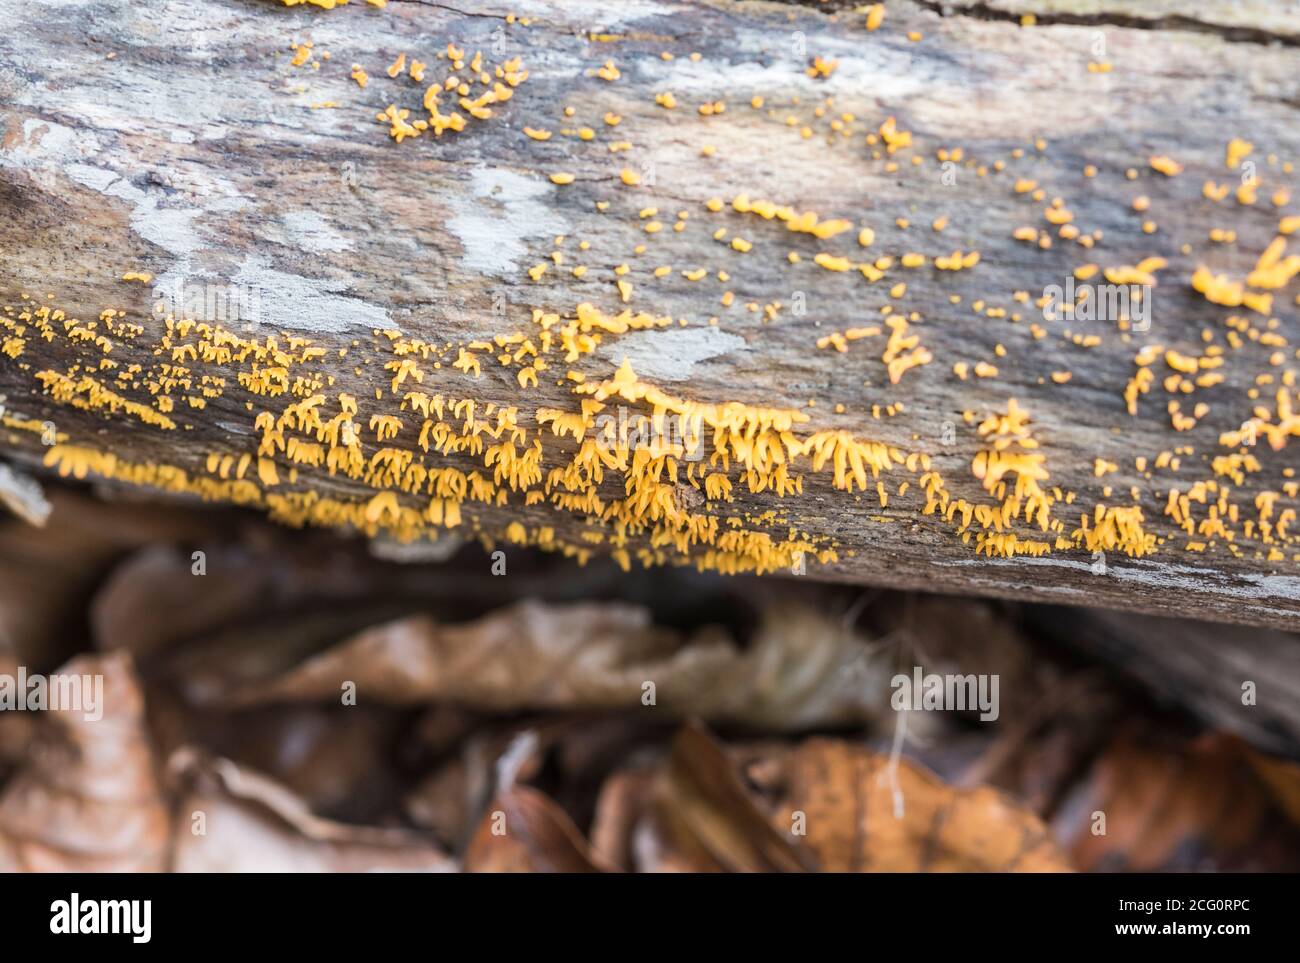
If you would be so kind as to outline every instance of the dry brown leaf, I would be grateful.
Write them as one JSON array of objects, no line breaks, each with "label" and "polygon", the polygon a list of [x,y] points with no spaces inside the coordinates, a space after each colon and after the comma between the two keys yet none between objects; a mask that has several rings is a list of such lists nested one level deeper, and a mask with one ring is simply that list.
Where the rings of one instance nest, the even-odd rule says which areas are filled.
[{"label": "dry brown leaf", "polygon": [[1243,747],[1249,761],[1257,776],[1269,790],[1274,799],[1293,823],[1300,826],[1300,766],[1295,763],[1265,755]]},{"label": "dry brown leaf", "polygon": [[778,830],[790,834],[802,812],[807,834],[799,839],[817,854],[823,870],[855,872],[1067,871],[1072,868],[1034,813],[987,785],[968,789],[949,786],[919,765],[900,757],[894,767],[889,756],[842,740],[813,737],[784,755],[769,778],[778,798],[771,821]]},{"label": "dry brown leaf", "polygon": [[659,858],[644,869],[746,872],[801,872],[817,868],[812,852],[799,846],[797,840],[772,826],[739,780],[732,761],[701,725],[687,724],[675,737],[667,766],[662,770],[655,786],[654,826],[656,842],[649,851]]},{"label": "dry brown leaf", "polygon": [[[612,767],[624,765],[635,755],[638,746],[655,739],[642,725],[634,725],[626,714],[612,716],[595,713],[565,714],[521,720],[481,722],[475,730],[461,733],[454,758],[443,758],[403,799],[403,811],[415,824],[430,828],[459,851],[473,833],[489,800],[504,788],[521,782],[530,783],[545,774],[548,784],[556,786],[556,802],[563,806],[572,804],[585,813],[593,788],[604,782]],[[446,737],[435,732],[431,733],[436,743]],[[463,726],[448,717],[447,722],[456,728]]]},{"label": "dry brown leaf", "polygon": [[646,683],[653,683],[656,707],[674,717],[695,716],[781,729],[871,720],[888,701],[888,676],[883,663],[873,662],[866,644],[836,621],[799,605],[768,609],[756,636],[742,652],[722,630],[708,627],[688,637],[652,624],[646,609],[615,603],[545,604],[528,600],[466,624],[442,625],[425,616],[407,618],[371,628],[263,683],[229,684],[224,702],[236,705],[300,699],[337,699],[343,682],[355,682],[360,698],[402,705],[443,699],[487,710],[642,708]]},{"label": "dry brown leaf", "polygon": [[[1071,841],[1072,856],[1081,869],[1092,871],[1249,870],[1295,871],[1300,833],[1288,820],[1288,806],[1295,802],[1295,767],[1251,753],[1237,737],[1213,732],[1190,741],[1162,736],[1161,732],[1142,727],[1120,734],[1100,757],[1089,776],[1055,821],[1060,836]],[[1092,832],[1098,812],[1105,815],[1104,835]]]},{"label": "dry brown leaf", "polygon": [[158,871],[164,868],[169,819],[157,778],[144,724],[142,695],[128,656],[121,654],[101,657],[81,656],[59,669],[59,673],[103,675],[102,718],[89,720],[82,711],[47,711],[41,714],[40,729],[28,762],[13,776],[0,797],[0,871]]},{"label": "dry brown leaf", "polygon": [[408,780],[396,769],[393,752],[399,745],[404,748],[407,725],[400,712],[376,706],[343,707],[307,704],[259,708],[251,711],[228,713],[193,711],[159,683],[148,688],[150,726],[157,758],[169,758],[178,748],[194,747],[262,774],[286,787],[318,814],[352,823],[367,823],[393,813],[394,799],[404,788]]},{"label": "dry brown leaf", "polygon": [[656,775],[650,769],[636,769],[613,772],[602,784],[597,801],[590,835],[593,848],[621,870],[632,872],[642,860],[637,859],[638,828],[648,817],[647,808],[651,804]]},{"label": "dry brown leaf", "polygon": [[610,871],[615,869],[595,854],[564,811],[543,793],[529,786],[514,785],[500,791],[490,804],[465,853],[463,864],[465,872],[593,872]]},{"label": "dry brown leaf", "polygon": [[444,852],[418,835],[404,830],[348,825],[316,817],[296,795],[273,781],[222,758],[210,760],[184,749],[173,756],[168,768],[188,789],[179,808],[173,844],[173,870],[180,872],[368,872],[372,871],[453,872],[455,864]]},{"label": "dry brown leaf", "polygon": [[[679,735],[661,782],[653,819],[644,819],[620,840],[605,836],[604,848],[632,850],[639,870],[789,871],[809,867],[831,872],[978,871],[1058,871],[1071,869],[1035,815],[992,788],[961,789],[949,786],[914,763],[899,759],[896,775],[902,806],[897,812],[889,757],[841,740],[813,738],[791,748],[776,744],[753,746],[725,753],[701,728],[687,727]],[[742,758],[753,789],[747,789],[734,770]]]},{"label": "dry brown leaf", "polygon": [[446,761],[411,790],[403,801],[404,811],[415,824],[427,827],[458,848],[469,841],[477,827],[484,807],[494,795],[520,781],[527,781],[538,776],[554,734],[544,732],[549,727],[521,729],[512,723],[501,726],[488,725],[477,731],[465,731],[457,756]]}]

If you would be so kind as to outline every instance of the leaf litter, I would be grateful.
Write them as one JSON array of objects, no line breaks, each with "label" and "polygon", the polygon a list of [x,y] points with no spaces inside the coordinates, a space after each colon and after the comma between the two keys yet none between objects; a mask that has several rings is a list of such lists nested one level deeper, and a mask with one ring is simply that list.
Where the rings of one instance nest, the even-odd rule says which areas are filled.
[{"label": "leaf litter", "polygon": [[[555,560],[522,558],[510,581],[466,573],[467,553],[442,563],[397,565],[335,539],[308,545],[239,515],[143,516],[135,528],[120,524],[122,508],[56,489],[48,528],[60,550],[39,547],[19,521],[1,523],[0,678],[27,669],[103,676],[103,718],[93,723],[74,712],[0,712],[0,870],[180,871],[789,872],[1293,869],[1300,867],[1300,766],[1121,685],[1106,664],[1087,665],[1047,643],[1014,605],[783,581],[726,580],[665,571],[624,579],[595,567],[580,581]],[[968,712],[895,711],[890,678],[917,665],[934,671],[999,673],[1006,696],[996,723]],[[195,545],[203,546],[208,574],[190,572]],[[76,564],[55,564],[71,544],[86,546]],[[15,594],[18,585],[33,587],[30,609]],[[1093,831],[1097,811],[1108,816],[1105,835]]]}]

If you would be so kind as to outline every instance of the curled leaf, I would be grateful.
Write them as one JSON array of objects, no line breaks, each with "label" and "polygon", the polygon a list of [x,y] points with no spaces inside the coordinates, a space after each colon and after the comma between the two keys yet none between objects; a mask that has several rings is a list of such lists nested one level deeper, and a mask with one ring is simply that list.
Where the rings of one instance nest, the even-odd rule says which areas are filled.
[{"label": "curled leaf", "polygon": [[594,854],[566,813],[548,797],[532,787],[515,785],[498,793],[489,806],[467,849],[464,859],[464,869],[468,872],[598,872],[614,868]]},{"label": "curled leaf", "polygon": [[11,779],[0,796],[0,871],[118,872],[163,870],[165,866],[169,821],[144,724],[142,695],[128,656],[120,654],[102,657],[82,656],[63,666],[58,674],[103,680],[100,704],[94,711],[64,710],[42,712],[36,744],[26,763]]},{"label": "curled leaf", "polygon": [[183,749],[172,758],[170,768],[179,782],[188,786],[178,810],[178,820],[173,845],[173,870],[180,872],[366,872],[377,871],[442,872],[454,870],[455,864],[445,853],[416,834],[404,830],[349,825],[316,817],[298,796],[271,780],[225,759],[209,760]]},{"label": "curled leaf", "polygon": [[652,705],[669,714],[794,730],[816,724],[845,724],[872,718],[887,702],[887,675],[862,640],[837,621],[798,604],[766,609],[756,635],[743,650],[721,629],[708,626],[688,636],[653,624],[646,609],[615,603],[546,604],[527,600],[465,624],[443,625],[426,616],[407,617],[368,629],[272,678],[245,684],[229,683],[218,701],[238,705],[305,699],[336,699],[343,683],[351,680],[365,697],[396,705],[446,700],[488,710],[642,708]]}]

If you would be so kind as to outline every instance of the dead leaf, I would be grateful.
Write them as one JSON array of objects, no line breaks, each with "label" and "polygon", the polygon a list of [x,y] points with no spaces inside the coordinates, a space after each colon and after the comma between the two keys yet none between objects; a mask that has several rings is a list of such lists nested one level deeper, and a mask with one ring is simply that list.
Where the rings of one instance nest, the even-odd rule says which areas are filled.
[{"label": "dead leaf", "polygon": [[800,872],[817,868],[811,852],[803,849],[793,837],[774,828],[753,801],[736,774],[734,764],[701,726],[690,724],[681,729],[674,740],[670,757],[655,786],[655,812],[664,850],[676,853],[676,858],[651,869],[692,868],[739,872]]},{"label": "dead leaf", "polygon": [[[338,646],[295,667],[282,677],[232,694],[234,704],[336,696],[342,680],[353,680],[365,696],[398,705],[447,699],[498,711],[580,705],[611,707],[638,703],[643,679],[669,675],[674,654],[682,645],[675,633],[654,628],[644,610],[618,605],[551,606],[525,601],[464,625],[440,625],[427,616],[411,617],[365,630]],[[713,631],[677,663],[688,668],[707,668],[728,658],[728,641]]]},{"label": "dead leaf", "polygon": [[948,872],[1067,871],[1072,868],[1035,814],[991,787],[959,788],[947,785],[927,770],[903,757],[894,766],[889,756],[846,741],[812,737],[784,755],[774,773],[777,800],[771,821],[778,830],[789,834],[801,815],[806,833],[800,840],[816,853],[824,871],[855,872]]},{"label": "dead leaf", "polygon": [[193,746],[269,777],[302,799],[315,813],[353,823],[365,823],[392,815],[395,797],[404,789],[407,780],[397,771],[391,750],[402,742],[407,725],[401,712],[379,706],[346,707],[303,704],[230,713],[194,711],[165,691],[160,684],[149,687],[151,729],[157,755],[164,759],[180,748]]},{"label": "dead leaf", "polygon": [[1256,774],[1269,790],[1275,800],[1293,823],[1300,826],[1300,766],[1293,762],[1279,759],[1254,751],[1243,745],[1243,750]]},{"label": "dead leaf", "polygon": [[607,778],[600,789],[590,836],[593,848],[621,870],[633,871],[641,861],[636,857],[637,829],[648,817],[647,809],[650,804],[655,781],[654,771],[647,769],[616,771]]},{"label": "dead leaf", "polygon": [[[445,700],[486,710],[643,708],[651,703],[674,717],[696,716],[779,729],[800,729],[816,724],[845,724],[873,719],[888,702],[888,678],[883,663],[873,661],[866,643],[839,622],[805,607],[785,605],[765,611],[756,636],[743,651],[719,628],[704,628],[688,637],[652,624],[647,610],[618,603],[552,605],[527,600],[469,623],[445,626],[426,616],[406,618],[369,629],[271,679],[239,685],[228,681],[223,703],[235,705],[306,699],[336,699],[344,681],[354,682],[361,697],[398,705]],[[215,681],[203,690],[218,691]]]},{"label": "dead leaf", "polygon": [[174,755],[168,767],[179,784],[189,787],[180,806],[173,844],[173,870],[179,872],[453,872],[455,864],[444,852],[416,834],[403,830],[342,824],[316,817],[296,795],[273,781],[228,760],[212,759],[184,750]]},{"label": "dead leaf", "polygon": [[[1209,733],[1189,741],[1143,725],[1118,734],[1054,821],[1060,836],[1068,841],[1076,864],[1088,871],[1296,871],[1300,834],[1287,818],[1288,807],[1294,803],[1295,768],[1249,752],[1239,738],[1221,733]],[[1100,815],[1104,817],[1104,834],[1092,831]]]},{"label": "dead leaf", "polygon": [[481,813],[494,794],[507,790],[518,781],[527,781],[539,773],[554,734],[544,730],[563,727],[525,728],[507,724],[483,727],[480,731],[464,732],[458,757],[447,761],[418,784],[404,799],[404,810],[413,821],[432,830],[458,847],[467,843],[476,829]]},{"label": "dead leaf", "polygon": [[[912,762],[901,758],[892,776],[889,757],[838,739],[812,738],[793,748],[771,742],[726,753],[699,727],[687,727],[676,737],[670,762],[660,777],[654,812],[617,839],[603,826],[602,849],[632,853],[638,870],[788,871],[814,867],[830,872],[981,871],[1065,871],[1071,868],[1034,814],[992,788],[959,789],[948,785]],[[752,788],[747,788],[734,771],[742,764]]]},{"label": "dead leaf", "polygon": [[28,761],[11,779],[0,798],[0,871],[158,871],[164,869],[169,818],[157,778],[144,724],[142,695],[128,655],[82,656],[60,668],[60,674],[102,675],[102,718],[88,719],[83,711],[47,711],[41,714],[40,731]]},{"label": "dead leaf", "polygon": [[468,847],[463,860],[466,872],[601,872],[615,869],[595,854],[564,811],[544,794],[529,786],[513,785],[494,796]]}]

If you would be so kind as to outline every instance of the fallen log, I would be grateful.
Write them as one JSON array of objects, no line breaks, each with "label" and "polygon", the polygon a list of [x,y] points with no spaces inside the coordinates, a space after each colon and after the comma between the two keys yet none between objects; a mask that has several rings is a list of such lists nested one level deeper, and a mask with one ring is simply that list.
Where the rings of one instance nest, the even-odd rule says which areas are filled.
[{"label": "fallen log", "polygon": [[622,565],[671,563],[1120,608],[1294,628],[1300,608],[1297,538],[1295,284],[1296,36],[1271,13],[1210,5],[1205,16],[1152,18],[1048,4],[893,4],[881,15],[763,3],[519,3],[503,8],[392,0],[386,5],[177,0],[164,6],[0,1],[0,373],[6,458],[27,469],[254,507],[287,524],[335,526],[401,542],[472,537],[497,550],[527,543],[579,558],[610,552]]}]

